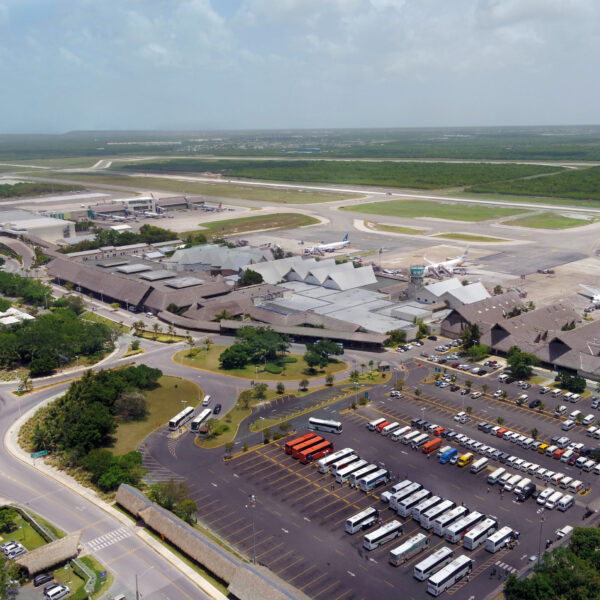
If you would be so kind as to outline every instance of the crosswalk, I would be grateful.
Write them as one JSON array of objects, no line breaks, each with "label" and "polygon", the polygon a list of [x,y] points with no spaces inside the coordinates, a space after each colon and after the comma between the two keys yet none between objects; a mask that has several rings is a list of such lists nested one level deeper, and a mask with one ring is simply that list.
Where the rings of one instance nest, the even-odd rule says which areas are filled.
[{"label": "crosswalk", "polygon": [[179,475],[164,467],[157,462],[147,449],[145,445],[138,448],[142,455],[142,463],[145,470],[147,471],[142,479],[148,486],[163,481],[167,481],[170,479],[177,481],[182,481],[186,480],[183,476]]},{"label": "crosswalk", "polygon": [[125,527],[121,527],[121,528],[111,531],[103,535],[86,542],[86,544],[91,551],[94,552],[101,550],[111,545],[121,541],[133,535],[131,530]]},{"label": "crosswalk", "polygon": [[497,568],[502,570],[511,574],[517,573],[517,569],[511,566],[506,563],[499,561],[497,561],[494,566]]}]

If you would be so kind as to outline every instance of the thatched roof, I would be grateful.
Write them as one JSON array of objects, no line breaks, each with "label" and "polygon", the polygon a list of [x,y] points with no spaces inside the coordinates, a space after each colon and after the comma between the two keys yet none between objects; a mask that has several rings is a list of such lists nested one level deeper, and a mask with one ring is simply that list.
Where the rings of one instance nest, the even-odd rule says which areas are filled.
[{"label": "thatched roof", "polygon": [[229,584],[228,591],[241,600],[309,600],[307,596],[284,581],[267,569],[256,565],[248,565],[207,538],[197,529],[192,527],[165,509],[151,502],[138,490],[123,483],[118,489],[116,497],[117,503],[135,516],[143,520],[146,525],[161,535],[179,549]]},{"label": "thatched roof", "polygon": [[66,561],[77,556],[79,547],[81,532],[77,532],[38,548],[16,558],[15,561],[21,566],[27,570],[30,576],[43,571],[49,569],[55,565]]}]

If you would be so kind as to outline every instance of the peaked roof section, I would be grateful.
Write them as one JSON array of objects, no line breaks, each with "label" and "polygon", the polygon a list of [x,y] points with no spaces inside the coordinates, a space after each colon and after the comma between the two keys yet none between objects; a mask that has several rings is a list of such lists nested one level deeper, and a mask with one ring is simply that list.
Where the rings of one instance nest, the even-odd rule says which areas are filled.
[{"label": "peaked roof section", "polygon": [[182,265],[206,265],[213,268],[236,270],[246,265],[272,260],[272,252],[269,250],[264,250],[253,248],[236,249],[213,245],[201,245],[186,249],[178,250],[173,254],[169,262],[176,263]]},{"label": "peaked roof section", "polygon": [[462,287],[462,283],[456,278],[453,278],[441,281],[425,286],[423,289],[432,294],[438,297],[449,291]]},{"label": "peaked roof section", "polygon": [[454,298],[463,304],[470,304],[490,298],[490,295],[481,282],[478,282],[452,289],[445,293],[442,297],[443,300],[445,297],[450,296]]},{"label": "peaked roof section", "polygon": [[486,299],[456,308],[455,311],[470,323],[475,322],[491,324],[503,319],[514,308],[522,305],[522,301],[516,292],[508,292],[503,294],[490,297]]},{"label": "peaked roof section", "polygon": [[318,266],[316,266],[310,269],[305,278],[305,282],[314,284],[323,285],[327,278],[335,273],[339,273],[354,270],[353,264],[349,262],[338,264],[328,262],[328,264],[317,263]]},{"label": "peaked roof section", "polygon": [[355,269],[351,264],[351,269],[339,270],[329,274],[323,284],[325,287],[342,290],[343,291],[354,288],[377,283],[377,280],[371,266],[366,266]]},{"label": "peaked roof section", "polygon": [[261,274],[264,282],[271,284],[275,284],[282,280],[290,271],[293,267],[303,262],[304,262],[301,256],[294,256],[292,257],[249,265],[244,266],[243,270],[251,270]]}]

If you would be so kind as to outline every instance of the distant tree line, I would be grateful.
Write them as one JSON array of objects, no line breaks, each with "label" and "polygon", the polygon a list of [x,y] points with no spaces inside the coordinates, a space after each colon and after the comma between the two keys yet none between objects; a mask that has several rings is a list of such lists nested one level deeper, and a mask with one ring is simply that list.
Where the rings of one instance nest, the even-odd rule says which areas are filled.
[{"label": "distant tree line", "polygon": [[161,161],[147,162],[124,165],[122,169],[155,173],[180,172],[208,172],[219,173],[226,177],[240,177],[253,179],[304,182],[384,185],[428,189],[442,187],[471,185],[526,177],[538,174],[552,173],[560,171],[561,167],[518,164],[391,162],[324,161],[320,160],[305,161],[299,160],[235,160],[170,159]]},{"label": "distant tree line", "polygon": [[27,196],[34,196],[52,193],[75,191],[83,191],[85,187],[77,185],[41,182],[37,183],[33,182],[23,182],[21,183],[0,185],[0,198],[15,198]]},{"label": "distant tree line", "polygon": [[156,226],[145,224],[140,229],[139,233],[128,231],[120,232],[109,229],[94,228],[94,232],[97,237],[93,240],[84,240],[75,244],[61,248],[60,252],[67,254],[82,251],[92,250],[107,246],[121,246],[139,243],[156,243],[178,239],[177,233]]}]

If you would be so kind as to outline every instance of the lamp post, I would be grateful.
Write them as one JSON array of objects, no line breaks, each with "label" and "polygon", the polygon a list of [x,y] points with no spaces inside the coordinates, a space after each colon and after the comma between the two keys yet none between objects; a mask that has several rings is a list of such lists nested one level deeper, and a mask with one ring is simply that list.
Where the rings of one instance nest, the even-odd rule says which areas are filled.
[{"label": "lamp post", "polygon": [[[135,592],[135,596],[136,600],[139,600],[141,596],[138,585],[138,575],[136,572],[135,577],[135,587],[136,591]],[[146,573],[154,568],[155,567],[151,566],[150,567],[141,573],[140,577],[144,575]]]},{"label": "lamp post", "polygon": [[535,512],[540,516],[540,525],[538,545],[538,564],[541,564],[541,550],[542,536],[542,532],[544,520],[545,520],[543,515],[545,510],[543,507],[539,509]]},{"label": "lamp post", "polygon": [[256,549],[255,526],[255,522],[254,511],[257,502],[256,497],[253,493],[249,497],[248,505],[245,507],[249,507],[253,510],[251,511],[252,517],[252,525],[253,547],[253,564],[256,564]]}]

